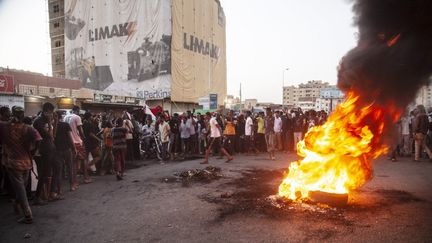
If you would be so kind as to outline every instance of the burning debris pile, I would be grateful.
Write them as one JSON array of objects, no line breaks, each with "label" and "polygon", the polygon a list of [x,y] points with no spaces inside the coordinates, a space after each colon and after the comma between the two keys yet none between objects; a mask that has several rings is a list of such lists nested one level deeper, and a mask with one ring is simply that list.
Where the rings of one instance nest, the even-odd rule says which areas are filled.
[{"label": "burning debris pile", "polygon": [[213,180],[220,179],[222,176],[220,167],[208,166],[206,168],[202,169],[193,169],[180,172],[173,174],[182,181],[185,182],[195,181],[204,182],[209,182]]},{"label": "burning debris pile", "polygon": [[312,128],[305,136],[304,140],[297,144],[297,152],[303,159],[290,164],[289,171],[279,187],[279,195],[294,200],[303,200],[310,199],[312,194],[319,192],[347,195],[350,191],[360,187],[372,178],[372,160],[388,151],[387,141],[390,137],[393,125],[407,105],[411,102],[419,88],[427,83],[432,73],[432,4],[431,0],[358,0],[354,2],[355,22],[359,29],[359,39],[356,47],[347,53],[340,63],[338,75],[338,87],[346,92],[346,100],[333,112],[324,125]]}]

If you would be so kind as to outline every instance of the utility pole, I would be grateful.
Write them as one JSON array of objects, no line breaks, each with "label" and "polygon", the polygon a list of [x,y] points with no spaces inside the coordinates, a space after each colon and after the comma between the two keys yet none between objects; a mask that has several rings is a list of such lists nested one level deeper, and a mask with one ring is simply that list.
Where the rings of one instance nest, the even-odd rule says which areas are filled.
[{"label": "utility pole", "polygon": [[241,81],[240,84],[239,94],[240,98],[239,96],[240,99],[240,110],[242,110],[242,90]]}]

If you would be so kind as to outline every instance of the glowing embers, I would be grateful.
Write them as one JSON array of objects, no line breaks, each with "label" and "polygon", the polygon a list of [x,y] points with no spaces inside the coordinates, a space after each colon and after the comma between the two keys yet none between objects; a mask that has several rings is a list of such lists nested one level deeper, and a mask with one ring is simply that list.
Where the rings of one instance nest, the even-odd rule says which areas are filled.
[{"label": "glowing embers", "polygon": [[[384,107],[373,104],[363,105],[353,92],[348,92],[346,101],[337,107],[323,126],[314,127],[307,132],[304,139],[297,144],[297,152],[303,159],[290,164],[288,173],[283,180],[279,187],[279,195],[293,200],[312,199],[318,194],[318,198],[331,198],[340,194],[346,203],[349,191],[358,188],[372,177],[372,166],[371,161],[387,151],[387,146],[382,143],[381,138],[385,125]],[[386,106],[386,110],[392,109]]]}]

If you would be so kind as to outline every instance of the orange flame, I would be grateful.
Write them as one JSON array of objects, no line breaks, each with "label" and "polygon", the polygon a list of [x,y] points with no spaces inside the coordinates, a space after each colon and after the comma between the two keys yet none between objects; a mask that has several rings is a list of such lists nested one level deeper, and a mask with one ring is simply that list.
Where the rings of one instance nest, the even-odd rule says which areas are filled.
[{"label": "orange flame", "polygon": [[306,134],[304,139],[296,145],[298,153],[303,159],[290,164],[288,173],[279,187],[279,195],[295,200],[307,198],[310,191],[320,191],[332,193],[346,193],[363,185],[372,177],[372,165],[371,160],[388,151],[388,147],[382,143],[381,138],[385,128],[386,117],[390,114],[396,114],[392,119],[399,117],[399,113],[392,106],[382,107],[373,103],[365,106],[360,105],[359,97],[352,92],[348,92],[346,101],[339,105],[329,117],[326,123],[321,126],[311,128]]}]

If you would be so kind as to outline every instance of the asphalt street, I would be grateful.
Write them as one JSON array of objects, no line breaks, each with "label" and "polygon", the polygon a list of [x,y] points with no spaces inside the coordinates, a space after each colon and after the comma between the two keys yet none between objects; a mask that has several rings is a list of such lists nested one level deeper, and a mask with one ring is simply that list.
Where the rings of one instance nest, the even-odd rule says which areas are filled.
[{"label": "asphalt street", "polygon": [[266,155],[250,156],[236,156],[232,163],[227,163],[214,157],[210,161],[210,165],[220,167],[222,178],[209,181],[184,181],[176,177],[174,173],[205,167],[196,160],[160,164],[156,162],[138,162],[134,169],[128,169],[124,181],[116,181],[114,176],[95,176],[94,183],[80,186],[77,191],[65,193],[66,200],[54,202],[44,206],[33,206],[35,221],[33,225],[22,225],[15,222],[17,218],[10,205],[5,198],[0,199],[0,242],[218,242],[405,242],[432,242],[432,162],[414,162],[408,158],[399,159],[396,163],[383,158],[374,162],[374,178],[360,189],[350,194],[349,205],[344,208],[332,208],[311,204],[302,204],[291,202],[277,202],[269,197],[277,192],[277,188],[290,161],[295,160],[296,156],[278,153],[276,161],[268,160]]}]

